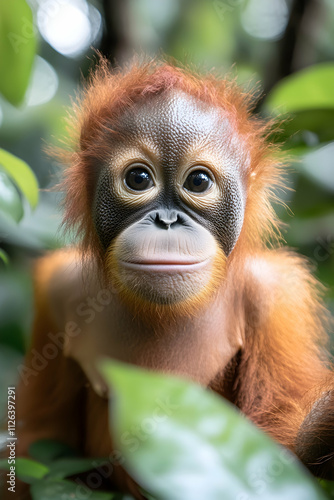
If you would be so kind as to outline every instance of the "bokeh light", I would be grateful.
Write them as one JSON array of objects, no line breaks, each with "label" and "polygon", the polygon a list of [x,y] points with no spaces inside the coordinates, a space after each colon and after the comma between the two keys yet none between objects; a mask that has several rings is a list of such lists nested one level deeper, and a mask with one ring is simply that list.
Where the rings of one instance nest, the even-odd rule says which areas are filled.
[{"label": "bokeh light", "polygon": [[282,36],[286,27],[288,20],[289,11],[286,0],[249,0],[241,16],[241,20],[243,27],[247,33],[256,38],[271,40],[277,40]]},{"label": "bokeh light", "polygon": [[37,13],[37,22],[39,30],[44,39],[58,52],[68,57],[77,57],[85,53],[90,46],[98,37],[100,33],[102,25],[101,15],[97,9],[83,0],[41,0]]},{"label": "bokeh light", "polygon": [[58,86],[58,77],[56,72],[52,66],[44,59],[39,56],[36,56],[34,66],[32,77],[26,96],[26,104],[29,106],[33,106],[43,104],[51,100],[57,92]]}]

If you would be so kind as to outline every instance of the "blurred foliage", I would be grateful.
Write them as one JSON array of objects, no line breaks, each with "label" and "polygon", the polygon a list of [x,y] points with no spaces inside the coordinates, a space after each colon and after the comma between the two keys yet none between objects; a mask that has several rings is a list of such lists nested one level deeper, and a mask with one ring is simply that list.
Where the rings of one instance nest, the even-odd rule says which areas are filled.
[{"label": "blurred foliage", "polygon": [[[122,466],[131,474],[146,498],[153,499],[210,499],[233,498],[253,500],[289,499],[322,500],[329,498],[333,489],[332,483],[322,481],[320,485],[298,461],[292,453],[276,444],[252,424],[230,404],[215,394],[187,381],[154,373],[135,367],[116,362],[105,361],[100,367],[114,395],[110,407],[110,429],[115,439],[116,452],[108,458],[79,458],[71,448],[56,441],[46,440],[37,441],[30,448],[30,458],[17,458],[16,463],[16,474],[19,479],[31,485],[32,500],[58,499],[80,499],[85,495],[94,500],[132,500],[130,496],[87,489],[86,484],[103,485],[113,472],[114,468]],[[0,461],[0,469],[9,470],[8,460],[4,459]],[[87,473],[85,480],[81,479],[83,473]],[[73,482],[67,481],[69,477],[75,478]]]},{"label": "blurred foliage", "polygon": [[[115,439],[116,450],[112,456],[98,459],[77,457],[75,451],[59,442],[48,440],[37,441],[30,448],[31,459],[17,458],[16,463],[16,476],[30,485],[33,500],[82,498],[83,494],[95,500],[132,500],[130,496],[87,489],[86,484],[103,485],[113,472],[114,468],[122,466],[129,472],[146,498],[173,499],[207,499],[234,498],[253,500],[289,499],[300,498],[304,500],[324,500],[332,497],[333,483],[323,481],[319,484],[299,462],[292,453],[276,444],[252,424],[230,404],[215,394],[187,381],[154,373],[135,367],[116,362],[105,361],[100,367],[114,395],[110,407],[110,429]],[[9,470],[8,462],[4,458],[0,463],[0,469]],[[75,478],[73,482],[67,481],[69,477]],[[88,475],[81,480],[83,472]]]},{"label": "blurred foliage", "polygon": [[289,451],[282,449],[252,424],[230,404],[217,395],[187,381],[165,376],[115,362],[106,361],[101,368],[113,394],[110,410],[110,428],[124,465],[138,484],[155,498],[180,500],[189,499],[236,499],[267,500],[279,498],[290,499],[300,498],[314,500],[326,498],[316,482]]},{"label": "blurred foliage", "polygon": [[286,78],[277,85],[272,91],[266,102],[267,106],[272,113],[282,110],[285,113],[294,113],[307,110],[325,109],[334,110],[334,97],[333,93],[334,77],[334,63],[327,63],[325,64],[319,64],[310,68],[305,69]]},{"label": "blurred foliage", "polygon": [[[106,458],[101,459],[91,458],[81,458],[76,455],[75,451],[63,444],[56,441],[46,440],[42,440],[34,443],[30,450],[31,459],[25,458],[17,458],[16,463],[16,474],[17,478],[26,483],[31,485],[30,489],[32,500],[43,500],[47,499],[54,500],[64,499],[62,500],[79,499],[87,496],[92,500],[128,500],[132,498],[125,495],[90,490],[80,478],[75,482],[64,479],[70,476],[75,476],[93,470],[99,471],[107,462]],[[8,462],[5,458],[0,461],[0,469],[9,470]]]},{"label": "blurred foliage", "polygon": [[36,47],[36,39],[32,13],[31,9],[25,0],[15,0],[15,2],[0,2],[0,72],[1,76],[0,81],[0,93],[10,102],[15,105],[19,104],[23,101],[28,83],[35,55]]},{"label": "blurred foliage", "polygon": [[[38,202],[38,185],[34,174],[26,163],[8,152],[0,148],[0,163],[1,167],[8,176],[10,178],[14,181],[17,187],[25,196],[32,208],[35,208]],[[3,191],[1,197],[2,200],[6,200],[7,197],[5,191]],[[11,200],[11,196],[9,193],[8,199]],[[12,215],[9,209],[7,212]],[[16,207],[12,207],[16,211]],[[22,207],[20,207],[22,212],[23,213]],[[17,221],[18,222],[20,220],[21,216]]]},{"label": "blurred foliage", "polygon": [[[213,68],[217,74],[235,76],[241,86],[259,96],[264,93],[255,111],[262,116],[274,115],[283,123],[273,137],[292,160],[287,176],[287,191],[279,194],[284,205],[275,207],[286,225],[284,234],[287,244],[309,258],[319,279],[328,287],[326,297],[329,307],[334,311],[334,5],[332,0],[300,0],[298,5],[303,5],[303,16],[293,11],[296,0],[149,0],[17,0],[10,2],[0,1],[0,362],[0,422],[4,417],[8,386],[15,384],[18,366],[25,351],[33,312],[31,273],[33,259],[70,241],[59,230],[62,215],[59,206],[62,194],[49,191],[58,182],[62,167],[44,153],[45,145],[54,143],[66,135],[65,116],[70,100],[93,64],[94,52],[89,47],[94,46],[122,64],[138,50],[153,56],[162,52],[180,61],[196,66],[205,72]],[[212,412],[222,412],[222,420],[231,418],[237,422],[232,432],[243,437],[255,457],[276,457],[277,448],[259,433],[253,438],[254,428],[242,430],[245,425],[236,415],[230,416],[230,408],[196,393],[199,389],[183,383],[179,385],[167,379],[161,381],[162,387],[178,394],[185,412],[191,412],[189,435],[178,429],[184,416],[172,416],[169,455],[162,458],[159,441],[147,440],[143,449],[128,459],[134,472],[139,472],[154,492],[165,495],[165,481],[177,491],[179,484],[174,469],[167,464],[179,448],[172,438],[176,431],[185,440],[184,449],[189,448],[188,459],[195,468],[196,444],[203,447],[218,474],[233,474],[235,484],[243,484],[242,461],[231,469],[220,462],[219,438],[216,447],[208,449],[202,434],[195,435],[194,428],[205,424],[202,409],[213,404]],[[73,484],[66,479],[68,472],[88,466],[63,448],[56,454],[57,444],[38,445],[32,457],[49,469],[51,463],[63,460],[61,475],[33,483],[33,498],[76,498]],[[143,406],[124,413],[119,413],[118,425],[133,425],[125,419],[144,417],[151,411],[149,402],[138,388],[137,377],[143,377],[143,388],[156,382],[145,374],[135,374],[114,368],[115,384],[129,409],[140,393],[143,398]],[[288,480],[314,494],[313,498],[322,498],[313,483],[293,466],[289,477],[283,473],[277,480],[278,487],[284,489]],[[46,469],[27,461],[20,465],[26,478]],[[90,498],[106,500],[120,496],[94,492]],[[150,477],[149,460],[157,468],[156,477]],[[332,485],[323,483],[324,488],[334,497]],[[195,406],[195,395],[201,398],[201,408]],[[215,478],[205,478],[215,488]],[[37,200],[37,184],[42,188]],[[275,477],[269,488],[276,486]],[[299,497],[307,498],[307,491]]]}]

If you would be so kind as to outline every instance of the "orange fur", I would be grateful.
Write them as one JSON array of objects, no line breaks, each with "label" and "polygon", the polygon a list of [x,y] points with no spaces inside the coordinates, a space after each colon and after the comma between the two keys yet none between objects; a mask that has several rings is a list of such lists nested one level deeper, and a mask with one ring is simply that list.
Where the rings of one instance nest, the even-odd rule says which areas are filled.
[{"label": "orange fur", "polygon": [[[327,337],[325,327],[327,323],[327,315],[319,297],[319,285],[310,274],[307,264],[302,258],[288,251],[281,249],[263,255],[259,254],[249,264],[252,273],[249,281],[245,287],[245,308],[247,320],[245,331],[246,339],[244,351],[235,381],[235,389],[237,393],[236,403],[252,420],[283,444],[293,449],[295,437],[306,411],[306,401],[314,399],[312,390],[329,377],[329,361],[326,349]],[[262,260],[262,267],[266,267],[271,275],[265,276],[263,272],[258,277],[252,267],[260,265]]]}]

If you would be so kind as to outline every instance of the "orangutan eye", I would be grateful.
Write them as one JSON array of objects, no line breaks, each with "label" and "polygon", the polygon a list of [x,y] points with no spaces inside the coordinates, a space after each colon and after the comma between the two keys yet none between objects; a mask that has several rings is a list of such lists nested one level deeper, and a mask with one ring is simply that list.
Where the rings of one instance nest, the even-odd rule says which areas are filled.
[{"label": "orangutan eye", "polygon": [[191,192],[196,193],[202,193],[208,190],[212,186],[213,182],[207,171],[197,170],[190,173],[187,178],[184,184],[184,188]]},{"label": "orangutan eye", "polygon": [[128,171],[125,178],[125,182],[128,187],[133,190],[138,191],[144,191],[149,189],[154,185],[153,180],[151,175],[145,168],[140,167],[134,168]]}]

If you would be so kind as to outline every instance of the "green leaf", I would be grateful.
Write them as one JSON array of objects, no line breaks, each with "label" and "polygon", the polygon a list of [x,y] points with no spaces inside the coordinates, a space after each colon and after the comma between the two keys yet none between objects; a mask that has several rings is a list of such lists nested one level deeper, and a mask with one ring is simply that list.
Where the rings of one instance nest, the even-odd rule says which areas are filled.
[{"label": "green leaf", "polygon": [[264,111],[268,113],[284,113],[289,114],[289,119],[283,122],[281,126],[281,132],[277,137],[273,137],[274,140],[283,141],[287,141],[287,147],[292,146],[298,142],[302,144],[304,141],[304,133],[299,131],[309,131],[315,133],[319,142],[326,142],[334,140],[334,94],[332,89],[334,88],[334,63],[327,63],[310,67],[287,77],[279,82],[273,89],[265,101],[264,106]]},{"label": "green leaf", "polygon": [[29,202],[32,208],[35,208],[38,202],[38,183],[34,173],[32,171],[26,162],[6,151],[0,148],[0,164],[2,167],[17,185]]},{"label": "green leaf", "polygon": [[9,258],[7,254],[4,250],[0,249],[0,260],[2,260],[6,266],[9,264]]},{"label": "green leaf", "polygon": [[0,1],[0,91],[6,99],[14,105],[20,104],[24,97],[28,85],[33,63],[36,50],[36,38],[31,9],[25,0],[15,0],[11,1]]},{"label": "green leaf", "polygon": [[109,361],[102,364],[102,372],[114,392],[110,402],[110,425],[115,443],[124,458],[124,466],[141,486],[156,498],[177,500],[192,499],[226,499],[271,500],[280,498],[289,499],[318,500],[326,498],[319,486],[288,451],[280,447],[253,425],[233,407],[217,395],[189,382]]},{"label": "green leaf", "polygon": [[16,458],[16,473],[19,478],[24,481],[29,483],[34,481],[34,480],[43,478],[49,472],[49,468],[42,464],[36,461],[26,458]]},{"label": "green leaf", "polygon": [[109,463],[107,459],[87,458],[62,458],[64,459],[59,459],[51,463],[49,466],[50,472],[49,470],[48,478],[53,479],[61,479],[67,477],[85,472],[96,468],[104,464]]},{"label": "green leaf", "polygon": [[265,108],[272,112],[278,111],[282,113],[293,113],[308,110],[334,109],[334,63],[323,63],[304,69],[285,78],[278,83],[272,90],[265,102]]},{"label": "green leaf", "polygon": [[[49,471],[48,467],[47,467],[40,463],[33,460],[26,458],[20,457],[15,459],[15,471],[18,478],[27,483],[32,483],[39,479],[43,478]],[[0,460],[0,469],[9,470],[8,459],[3,459],[5,460]]]},{"label": "green leaf", "polygon": [[39,481],[33,484],[30,489],[32,500],[80,500],[84,499],[95,500],[113,500],[115,497],[113,493],[102,492],[90,490],[81,481],[77,483],[69,481],[55,480],[49,480],[47,481]]},{"label": "green leaf", "polygon": [[23,210],[21,198],[16,188],[6,174],[0,170],[0,210],[11,217],[17,222],[19,222],[23,216]]},{"label": "green leaf", "polygon": [[29,455],[33,458],[47,465],[52,462],[61,457],[75,456],[76,454],[75,450],[74,450],[66,444],[58,441],[50,440],[46,439],[42,439],[35,442],[29,447]]}]

